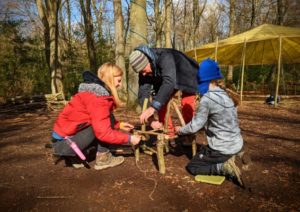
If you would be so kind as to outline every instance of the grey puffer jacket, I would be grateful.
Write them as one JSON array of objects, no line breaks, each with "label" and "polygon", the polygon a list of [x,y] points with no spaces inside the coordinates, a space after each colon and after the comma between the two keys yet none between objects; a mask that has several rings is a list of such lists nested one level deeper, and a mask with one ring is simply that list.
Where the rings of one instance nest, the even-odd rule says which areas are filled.
[{"label": "grey puffer jacket", "polygon": [[237,115],[237,111],[232,100],[225,91],[218,87],[213,88],[215,89],[210,90],[201,98],[199,108],[198,106],[197,112],[193,118],[188,124],[181,128],[179,133],[180,135],[191,134],[195,133],[202,128],[205,127],[208,143],[211,148],[218,151],[223,154],[228,155],[232,155],[238,153],[242,149],[243,145],[243,140],[240,131]]}]

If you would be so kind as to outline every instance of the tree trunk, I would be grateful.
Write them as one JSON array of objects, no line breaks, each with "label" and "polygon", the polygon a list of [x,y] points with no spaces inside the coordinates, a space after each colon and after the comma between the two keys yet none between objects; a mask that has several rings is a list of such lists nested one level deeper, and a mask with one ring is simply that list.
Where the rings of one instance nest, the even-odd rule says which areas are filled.
[{"label": "tree trunk", "polygon": [[201,10],[200,12],[200,6],[198,0],[193,0],[193,25],[192,38],[193,48],[196,48],[196,34],[200,21],[200,19],[204,10],[206,6],[207,0],[205,0],[205,1]]},{"label": "tree trunk", "polygon": [[[114,0],[113,4],[114,8],[114,15],[115,35],[115,40],[116,44],[115,49],[116,63],[124,72],[126,71],[125,64],[125,53],[124,34],[124,21],[122,11],[122,5],[121,0]],[[121,97],[123,97],[127,96],[127,82],[126,73],[124,73],[123,76],[123,81],[121,91]]]},{"label": "tree trunk", "polygon": [[[130,19],[130,41],[131,51],[137,46],[141,44],[147,44],[147,23],[146,4],[146,0],[136,0],[131,2]],[[138,75],[133,71],[131,67],[130,68],[128,75],[128,98],[129,96],[127,103],[128,106],[132,106],[136,105],[137,101],[138,87]]]},{"label": "tree trunk", "polygon": [[160,0],[154,0],[154,4],[155,20],[155,27],[156,43],[156,47],[158,48],[162,46],[161,34],[162,34],[161,18],[160,7]]},{"label": "tree trunk", "polygon": [[90,68],[94,73],[95,71],[96,73],[97,69],[96,52],[94,39],[93,32],[93,25],[91,13],[91,1],[89,0],[84,1],[86,2],[85,5],[83,0],[80,0],[80,5],[84,21],[85,30],[87,47],[89,60]]},{"label": "tree trunk", "polygon": [[98,34],[98,38],[100,43],[100,45],[103,39],[102,23],[103,17],[103,11],[107,2],[107,0],[101,1],[100,2],[99,10],[96,5],[96,1],[94,0],[92,0],[92,5],[94,13],[96,17],[97,26]]},{"label": "tree trunk", "polygon": [[171,40],[171,4],[172,4],[171,0],[165,0],[165,8],[166,22],[165,39],[165,46],[166,48],[170,48],[172,47]]},{"label": "tree trunk", "polygon": [[184,17],[183,25],[184,23],[183,29],[184,27],[184,33],[183,38],[184,36],[183,43],[183,51],[186,51],[187,47],[187,0],[184,0],[184,15],[183,19]]},{"label": "tree trunk", "polygon": [[[45,50],[46,58],[49,58],[49,64],[51,75],[51,90],[52,94],[61,93],[64,95],[63,89],[62,76],[61,64],[60,57],[61,56],[59,48],[58,39],[59,34],[58,31],[58,12],[60,7],[61,1],[59,0],[45,0],[45,3],[41,0],[36,0],[37,5],[39,14],[45,28],[44,34],[45,36]],[[49,33],[49,39],[46,37]]]},{"label": "tree trunk", "polygon": [[251,21],[250,28],[253,28],[255,24],[256,18],[256,8],[257,0],[252,0],[251,13]]},{"label": "tree trunk", "polygon": [[277,24],[279,25],[283,25],[283,4],[282,0],[277,0]]},{"label": "tree trunk", "polygon": [[46,10],[43,4],[42,0],[36,0],[37,7],[39,16],[43,24],[44,28],[44,36],[45,54],[46,60],[49,70],[50,74],[51,73],[50,62],[50,32],[48,18],[46,14]]},{"label": "tree trunk", "polygon": [[61,93],[63,94],[62,71],[61,68],[60,56],[61,54],[58,43],[58,13],[60,6],[61,1],[59,0],[47,0],[46,4],[48,8],[49,19],[50,35],[50,59],[51,75],[52,81],[51,79],[51,84],[52,94]]},{"label": "tree trunk", "polygon": [[[235,23],[235,0],[230,0],[230,19],[229,32],[229,36],[233,36],[234,35]],[[228,68],[226,79],[227,79],[227,84],[232,84],[233,78],[233,67],[231,64]]]}]

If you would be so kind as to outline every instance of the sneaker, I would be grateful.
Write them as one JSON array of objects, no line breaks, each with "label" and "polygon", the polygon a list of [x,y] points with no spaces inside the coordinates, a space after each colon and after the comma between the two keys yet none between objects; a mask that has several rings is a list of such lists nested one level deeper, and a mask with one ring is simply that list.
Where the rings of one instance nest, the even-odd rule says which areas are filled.
[{"label": "sneaker", "polygon": [[72,164],[72,166],[76,169],[82,168],[85,167],[83,163],[79,163],[77,164]]},{"label": "sneaker", "polygon": [[95,170],[100,170],[108,168],[117,166],[123,163],[124,161],[124,157],[122,156],[114,157],[109,151],[102,153],[98,152],[96,156],[96,160],[95,167],[94,165]]},{"label": "sneaker", "polygon": [[[242,180],[242,176],[241,171],[239,167],[239,166],[241,167],[242,165],[243,164],[237,161],[235,156],[233,156],[223,164],[223,166],[222,171],[224,175],[229,177],[230,178],[234,181],[235,181],[242,187],[244,187],[244,184]],[[237,165],[236,163],[237,162]]]},{"label": "sneaker", "polygon": [[61,157],[65,160],[65,166],[68,167],[73,167],[77,169],[85,167],[84,166],[84,165],[80,159],[76,157],[70,156],[63,156],[65,157]]}]

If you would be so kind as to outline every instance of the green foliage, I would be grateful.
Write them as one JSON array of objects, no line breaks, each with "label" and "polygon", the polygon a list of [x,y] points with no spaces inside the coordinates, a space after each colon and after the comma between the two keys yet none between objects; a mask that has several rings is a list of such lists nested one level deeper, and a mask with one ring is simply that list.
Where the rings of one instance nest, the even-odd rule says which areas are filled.
[{"label": "green foliage", "polygon": [[19,33],[23,23],[22,21],[6,20],[0,22],[0,42],[1,46],[0,55],[0,84],[1,88],[0,92],[0,96],[7,97],[42,93],[48,93],[50,86],[50,77],[45,63],[43,51],[40,47],[38,38],[22,37]]}]

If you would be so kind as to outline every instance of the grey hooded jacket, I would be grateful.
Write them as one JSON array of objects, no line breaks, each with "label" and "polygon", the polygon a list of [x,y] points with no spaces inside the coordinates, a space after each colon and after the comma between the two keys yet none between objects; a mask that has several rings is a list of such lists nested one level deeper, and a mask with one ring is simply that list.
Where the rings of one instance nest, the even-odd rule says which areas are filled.
[{"label": "grey hooded jacket", "polygon": [[210,90],[201,98],[199,106],[195,115],[191,121],[186,125],[180,129],[179,133],[180,135],[191,134],[195,133],[199,130],[204,127],[206,132],[208,144],[211,148],[218,151],[223,154],[228,155],[232,155],[238,153],[242,149],[243,145],[243,140],[240,131],[237,115],[237,111],[232,100],[225,91],[218,87],[213,88],[215,89]]}]

